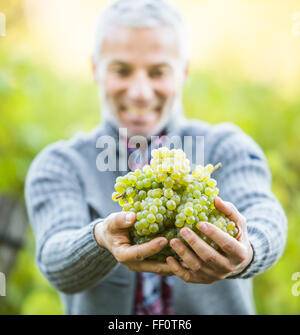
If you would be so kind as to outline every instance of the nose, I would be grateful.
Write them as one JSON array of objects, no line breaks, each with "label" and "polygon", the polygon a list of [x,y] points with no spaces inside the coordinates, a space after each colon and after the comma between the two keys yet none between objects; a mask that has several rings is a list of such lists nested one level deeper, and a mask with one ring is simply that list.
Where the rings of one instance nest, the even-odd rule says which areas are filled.
[{"label": "nose", "polygon": [[150,80],[147,75],[144,71],[139,71],[133,76],[129,85],[128,92],[128,96],[130,100],[137,101],[148,101],[152,99],[153,95],[153,91]]}]

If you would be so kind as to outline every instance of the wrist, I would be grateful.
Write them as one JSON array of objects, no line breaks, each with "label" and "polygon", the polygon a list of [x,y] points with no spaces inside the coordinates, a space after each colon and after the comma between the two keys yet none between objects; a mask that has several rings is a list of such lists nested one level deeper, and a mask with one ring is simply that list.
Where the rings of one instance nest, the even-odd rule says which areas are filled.
[{"label": "wrist", "polygon": [[103,239],[103,227],[104,221],[99,221],[94,227],[94,234],[96,241],[100,247],[105,248],[106,248]]}]

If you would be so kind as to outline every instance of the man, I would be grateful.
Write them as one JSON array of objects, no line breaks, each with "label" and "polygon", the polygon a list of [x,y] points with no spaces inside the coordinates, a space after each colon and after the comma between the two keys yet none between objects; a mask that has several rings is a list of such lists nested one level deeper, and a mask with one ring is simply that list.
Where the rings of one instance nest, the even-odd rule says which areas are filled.
[{"label": "man", "polygon": [[[183,22],[174,8],[162,0],[119,0],[110,6],[99,19],[95,51],[93,57],[93,68],[101,99],[104,122],[87,135],[78,135],[67,141],[61,141],[44,149],[31,166],[26,183],[26,199],[29,216],[36,236],[38,267],[50,283],[61,292],[67,314],[248,314],[255,313],[252,294],[252,277],[264,271],[276,262],[283,252],[286,236],[286,219],[283,210],[270,190],[271,176],[263,153],[256,143],[233,124],[222,124],[213,126],[201,121],[188,121],[184,119],[181,101],[181,92],[187,73],[187,48]],[[136,135],[144,136],[148,142],[152,135],[163,136],[204,136],[204,164],[221,162],[224,166],[214,173],[220,189],[220,197],[215,200],[216,207],[227,215],[241,228],[241,238],[235,240],[209,223],[203,223],[199,228],[223,250],[219,253],[187,228],[183,228],[180,234],[191,247],[193,252],[176,238],[169,243],[183,261],[179,262],[169,256],[165,263],[150,261],[145,258],[160,251],[168,242],[163,236],[141,245],[131,245],[128,236],[128,228],[135,222],[135,214],[121,213],[119,205],[111,200],[116,177],[128,173],[118,168],[128,159],[121,147]],[[116,170],[103,172],[96,163],[106,149],[102,140],[108,138],[116,140]],[[119,136],[119,128],[126,128],[128,137]]]}]

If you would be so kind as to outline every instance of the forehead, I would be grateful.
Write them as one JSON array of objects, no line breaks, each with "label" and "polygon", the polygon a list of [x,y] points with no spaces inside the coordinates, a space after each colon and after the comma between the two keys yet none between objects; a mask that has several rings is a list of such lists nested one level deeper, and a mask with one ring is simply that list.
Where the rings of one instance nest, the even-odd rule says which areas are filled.
[{"label": "forehead", "polygon": [[178,41],[174,32],[171,27],[165,26],[161,26],[153,28],[135,28],[120,26],[110,26],[105,33],[101,50],[100,59],[106,58],[109,61],[113,61],[115,58],[120,59],[125,62],[132,62],[136,63],[143,62],[152,63],[164,61],[165,62],[171,61],[179,58],[179,52]]}]

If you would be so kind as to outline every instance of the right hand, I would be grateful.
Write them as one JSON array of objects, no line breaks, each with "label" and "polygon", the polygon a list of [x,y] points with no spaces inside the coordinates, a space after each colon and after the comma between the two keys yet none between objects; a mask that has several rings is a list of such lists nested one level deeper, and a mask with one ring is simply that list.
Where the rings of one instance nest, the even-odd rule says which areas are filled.
[{"label": "right hand", "polygon": [[155,254],[162,250],[167,245],[168,241],[165,237],[158,237],[146,243],[137,245],[131,245],[129,234],[129,227],[132,226],[135,221],[135,213],[131,212],[119,212],[111,214],[103,221],[98,223],[95,227],[95,237],[99,245],[105,248],[111,252],[118,262],[126,266],[130,271],[149,272],[167,276],[174,275],[168,264],[150,260],[145,260],[146,258]]}]

